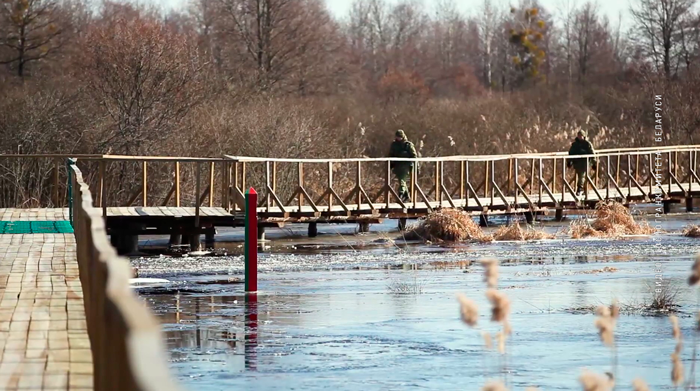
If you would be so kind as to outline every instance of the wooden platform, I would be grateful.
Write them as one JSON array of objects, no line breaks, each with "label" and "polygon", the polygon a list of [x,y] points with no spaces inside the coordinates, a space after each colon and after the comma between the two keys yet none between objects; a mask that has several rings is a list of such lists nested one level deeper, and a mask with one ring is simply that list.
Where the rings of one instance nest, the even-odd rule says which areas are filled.
[{"label": "wooden platform", "polygon": [[[0,235],[0,345],[2,352],[0,363],[0,390],[93,390],[93,369],[89,338],[87,334],[82,290],[78,274],[74,236],[69,234]],[[23,212],[10,212],[13,217],[34,218],[50,216],[63,219],[62,212],[27,210]],[[0,214],[8,212],[4,209]]]}]

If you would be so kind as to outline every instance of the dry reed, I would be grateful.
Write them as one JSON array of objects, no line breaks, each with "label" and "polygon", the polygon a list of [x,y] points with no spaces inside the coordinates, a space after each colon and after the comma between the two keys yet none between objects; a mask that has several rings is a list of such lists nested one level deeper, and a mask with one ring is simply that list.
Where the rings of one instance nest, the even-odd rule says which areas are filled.
[{"label": "dry reed", "polygon": [[635,391],[649,391],[649,387],[647,383],[642,379],[641,378],[637,378],[632,381],[633,389]]},{"label": "dry reed", "polygon": [[476,240],[486,242],[494,240],[490,235],[486,235],[468,213],[454,209],[443,209],[431,213],[416,226],[410,229],[404,237],[408,240],[420,240],[438,242],[442,241],[453,242],[457,242],[471,240]]},{"label": "dry reed", "polygon": [[606,376],[600,375],[586,370],[585,369],[579,378],[580,385],[581,384],[584,391],[608,391],[612,389],[614,385],[614,378],[612,374],[606,371]]},{"label": "dry reed", "polygon": [[488,382],[482,387],[481,391],[509,391],[501,381],[493,381],[493,380]]},{"label": "dry reed", "polygon": [[680,358],[680,354],[682,349],[682,336],[679,325],[678,318],[674,315],[670,315],[669,319],[672,325],[672,334],[677,343],[676,344],[674,353],[671,354],[671,358],[672,366],[671,377],[672,383],[676,386],[680,385],[683,381],[684,377],[684,368],[682,362]]},{"label": "dry reed", "polygon": [[700,279],[700,255],[697,255],[694,263],[691,269],[691,274],[688,279],[688,284],[692,286],[692,285],[696,285]]},{"label": "dry reed", "polygon": [[601,341],[607,346],[614,347],[614,331],[617,317],[619,317],[619,308],[616,301],[615,301],[612,306],[600,306],[596,308],[596,315],[599,316],[595,319],[594,324],[598,330]]},{"label": "dry reed", "polygon": [[460,304],[460,312],[463,322],[472,327],[476,327],[478,320],[478,308],[475,302],[462,294],[458,294],[457,297]]},{"label": "dry reed", "polygon": [[485,259],[480,261],[480,262],[484,268],[484,280],[487,284],[488,288],[496,288],[498,281],[499,272],[498,271],[498,261],[494,259]]},{"label": "dry reed", "polygon": [[541,230],[528,227],[527,229],[523,230],[517,222],[506,226],[501,226],[493,235],[494,241],[526,241],[550,239],[554,239],[556,237]]},{"label": "dry reed", "polygon": [[493,348],[493,342],[492,338],[490,334],[486,332],[482,332],[482,336],[484,340],[484,345],[487,350],[489,350]]},{"label": "dry reed", "polygon": [[596,206],[595,212],[596,216],[595,220],[589,225],[587,221],[580,219],[572,222],[569,229],[570,236],[575,239],[586,237],[617,237],[625,235],[646,235],[654,233],[656,231],[646,222],[639,223],[635,221],[628,208],[616,201],[609,200],[599,202]]},{"label": "dry reed", "polygon": [[492,306],[492,312],[491,321],[496,322],[505,322],[508,317],[510,309],[510,301],[507,296],[503,293],[494,289],[488,289],[486,292],[486,298],[491,302]]},{"label": "dry reed", "polygon": [[683,236],[695,238],[700,238],[700,225],[688,225],[688,226],[684,228],[683,235]]}]

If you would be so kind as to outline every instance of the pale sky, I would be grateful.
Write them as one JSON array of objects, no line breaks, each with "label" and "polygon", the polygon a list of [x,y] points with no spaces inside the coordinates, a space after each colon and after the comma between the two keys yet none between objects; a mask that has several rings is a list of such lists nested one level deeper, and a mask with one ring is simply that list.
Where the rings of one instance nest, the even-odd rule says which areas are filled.
[{"label": "pale sky", "polygon": [[[601,13],[608,16],[613,25],[616,25],[619,13],[622,12],[623,18],[623,25],[629,17],[630,0],[597,0]],[[352,0],[325,0],[328,5],[329,10],[338,17],[342,17],[346,15],[352,3]],[[483,3],[483,0],[455,0],[461,11],[466,15],[472,15],[476,14]],[[561,8],[562,10],[566,1],[577,4],[583,4],[586,0],[539,0],[540,3],[550,12],[556,15]],[[162,5],[165,8],[178,8],[186,4],[187,0],[150,0]],[[507,0],[492,0],[493,5],[501,5],[518,4],[518,0],[509,1]],[[437,0],[420,0],[428,10],[439,1]],[[391,3],[397,0],[387,0]],[[149,0],[140,0],[140,2],[145,1]]]}]

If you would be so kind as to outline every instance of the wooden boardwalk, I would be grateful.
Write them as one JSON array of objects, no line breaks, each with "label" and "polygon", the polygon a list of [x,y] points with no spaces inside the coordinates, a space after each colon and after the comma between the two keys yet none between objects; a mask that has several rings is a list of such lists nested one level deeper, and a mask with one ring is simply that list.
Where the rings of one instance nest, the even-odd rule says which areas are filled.
[{"label": "wooden boardwalk", "polygon": [[[0,364],[0,390],[93,390],[93,372],[92,355],[87,331],[82,287],[79,278],[75,240],[73,234],[19,234],[15,235],[0,235],[0,342],[2,357]],[[27,209],[26,214],[11,212],[12,217],[19,216],[29,218],[43,213]],[[63,218],[60,211],[53,214],[56,218]],[[0,215],[7,216],[8,210],[0,210]]]}]

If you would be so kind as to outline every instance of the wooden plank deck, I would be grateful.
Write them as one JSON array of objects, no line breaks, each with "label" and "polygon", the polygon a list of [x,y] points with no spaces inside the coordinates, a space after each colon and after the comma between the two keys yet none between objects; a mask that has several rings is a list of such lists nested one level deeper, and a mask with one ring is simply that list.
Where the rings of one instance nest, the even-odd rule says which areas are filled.
[{"label": "wooden plank deck", "polygon": [[[70,234],[28,234],[24,235],[0,235],[0,345],[2,352],[0,363],[0,390],[93,390],[93,368],[90,341],[87,333],[82,289],[79,277],[74,236]],[[44,217],[42,213],[30,212],[31,216]],[[56,212],[56,218],[62,214]]]},{"label": "wooden plank deck", "polygon": [[69,212],[68,208],[30,208],[26,209],[16,208],[0,208],[0,221],[69,221]]}]

